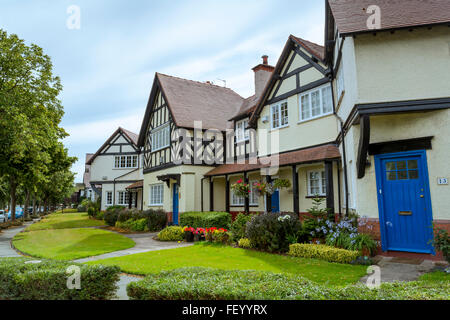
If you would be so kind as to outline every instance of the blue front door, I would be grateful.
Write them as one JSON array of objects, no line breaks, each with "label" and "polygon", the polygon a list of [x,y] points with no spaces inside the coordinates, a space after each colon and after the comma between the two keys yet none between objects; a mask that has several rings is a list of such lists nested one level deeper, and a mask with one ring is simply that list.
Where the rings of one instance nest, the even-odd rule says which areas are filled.
[{"label": "blue front door", "polygon": [[279,213],[280,211],[280,203],[279,190],[277,190],[272,194],[271,199],[271,211],[274,213]]},{"label": "blue front door", "polygon": [[402,251],[424,253],[435,253],[431,241],[433,236],[432,227],[432,217],[428,175],[425,151],[412,151],[402,153],[375,155],[379,210],[380,218],[380,226],[383,250]]},{"label": "blue front door", "polygon": [[176,225],[178,225],[179,205],[178,207],[179,199],[179,190],[178,184],[173,184],[173,223]]}]

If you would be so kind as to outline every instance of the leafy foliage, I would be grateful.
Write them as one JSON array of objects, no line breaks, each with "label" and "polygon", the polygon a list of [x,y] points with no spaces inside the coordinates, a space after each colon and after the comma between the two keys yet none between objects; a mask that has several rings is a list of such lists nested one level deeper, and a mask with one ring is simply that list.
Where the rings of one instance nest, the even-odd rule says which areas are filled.
[{"label": "leafy foliage", "polygon": [[344,287],[329,287],[317,284],[300,276],[258,271],[223,270],[195,267],[193,268],[182,268],[150,275],[139,281],[130,283],[127,287],[127,293],[132,299],[141,300],[427,300],[447,300],[450,293],[450,281],[445,281],[430,282],[426,281],[383,283],[379,289],[371,289],[362,284],[352,285]]},{"label": "leafy foliage", "polygon": [[184,232],[182,227],[174,226],[169,226],[162,230],[158,235],[158,239],[162,241],[182,241],[184,238]]},{"label": "leafy foliage", "polygon": [[151,209],[149,210],[144,211],[144,213],[148,218],[148,228],[150,232],[158,231],[162,230],[167,224],[167,215],[165,211],[161,209],[160,209],[155,210]]},{"label": "leafy foliage", "polygon": [[310,244],[301,244],[298,243],[290,245],[288,254],[292,256],[306,258],[312,258],[325,260],[329,262],[349,263],[356,259],[360,254],[358,251],[352,251],[333,247],[324,245]]},{"label": "leafy foliage", "polygon": [[249,214],[247,214],[239,213],[236,217],[234,221],[232,222],[230,230],[232,232],[233,236],[233,241],[238,241],[242,238],[245,238],[246,233],[246,229],[247,223],[251,221],[253,215]]},{"label": "leafy foliage", "polygon": [[240,238],[238,242],[238,246],[241,248],[246,248],[244,249],[252,248],[251,241],[249,239],[245,238]]},{"label": "leafy foliage", "polygon": [[185,226],[189,226],[195,228],[211,228],[209,227],[226,228],[226,229],[230,228],[231,222],[231,214],[224,212],[185,212],[180,215],[180,225]]},{"label": "leafy foliage", "polygon": [[289,244],[294,243],[298,241],[301,233],[301,224],[296,214],[274,213],[269,213],[257,216],[253,216],[251,220],[246,227],[246,236],[251,242],[254,247],[263,250],[271,252],[286,252],[289,248]]},{"label": "leafy foliage", "polygon": [[[71,262],[60,262],[49,260],[44,260],[39,263],[26,263],[32,259],[20,258],[0,258],[0,300],[99,300],[110,299],[114,297],[117,288],[116,283],[119,279],[119,275],[120,269],[115,266],[90,266],[78,264]],[[66,270],[71,264],[80,267],[81,282],[80,280],[81,289],[71,290],[67,288],[67,275]]]},{"label": "leafy foliage", "polygon": [[437,231],[435,232],[434,245],[437,250],[442,251],[444,258],[448,261],[446,262],[450,262],[450,238],[448,233],[446,230],[437,228]]}]

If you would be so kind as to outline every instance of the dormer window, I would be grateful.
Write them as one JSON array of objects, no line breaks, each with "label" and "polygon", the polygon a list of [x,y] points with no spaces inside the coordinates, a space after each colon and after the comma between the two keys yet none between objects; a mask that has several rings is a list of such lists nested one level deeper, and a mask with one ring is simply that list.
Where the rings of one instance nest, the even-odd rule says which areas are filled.
[{"label": "dormer window", "polygon": [[236,122],[236,138],[237,142],[245,141],[249,140],[248,120],[249,119],[246,119]]},{"label": "dormer window", "polygon": [[288,126],[289,121],[288,120],[288,104],[286,100],[285,100],[275,104],[271,105],[271,128],[274,129],[282,128]]}]

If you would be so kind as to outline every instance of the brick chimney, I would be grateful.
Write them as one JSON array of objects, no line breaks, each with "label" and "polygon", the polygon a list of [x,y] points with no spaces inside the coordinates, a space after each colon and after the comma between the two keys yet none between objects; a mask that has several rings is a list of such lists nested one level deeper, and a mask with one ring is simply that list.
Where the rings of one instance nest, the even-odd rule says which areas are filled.
[{"label": "brick chimney", "polygon": [[256,96],[260,96],[266,84],[275,68],[274,67],[269,65],[268,62],[268,57],[269,56],[266,55],[262,56],[262,58],[263,62],[252,69],[254,71],[255,75],[255,92]]}]

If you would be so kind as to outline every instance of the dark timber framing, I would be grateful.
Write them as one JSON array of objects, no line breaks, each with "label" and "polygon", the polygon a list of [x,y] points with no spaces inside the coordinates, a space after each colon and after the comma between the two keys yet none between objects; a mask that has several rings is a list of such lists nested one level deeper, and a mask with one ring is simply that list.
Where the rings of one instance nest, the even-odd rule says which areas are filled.
[{"label": "dark timber framing", "polygon": [[213,177],[210,177],[210,189],[209,187],[210,195],[209,193],[210,201],[210,210],[211,212],[214,211],[214,184]]},{"label": "dark timber framing", "polygon": [[[264,91],[256,105],[256,108],[249,121],[249,126],[254,128],[256,127],[256,123],[264,106],[278,102],[296,94],[309,90],[326,83],[330,82],[331,69],[326,69],[319,64],[319,62],[323,62],[321,58],[312,54],[310,49],[306,47],[294,37],[290,36],[286,43],[284,48],[270,79]],[[301,82],[301,72],[302,72],[311,68],[315,68],[324,75],[324,78],[313,82],[303,86],[300,86]],[[296,85],[296,89],[281,95],[277,96],[280,87],[283,80],[295,76]],[[306,60],[308,64],[291,71],[289,69],[297,55]],[[283,71],[284,66],[286,66],[285,70]]]},{"label": "dark timber framing", "polygon": [[299,181],[298,177],[297,166],[296,165],[292,165],[292,176],[293,196],[293,205],[294,213],[298,214],[299,212]]},{"label": "dark timber framing", "polygon": [[370,141],[370,117],[367,115],[363,115],[360,120],[360,136],[357,157],[357,174],[359,180],[365,176],[365,171],[367,159],[368,150]]},{"label": "dark timber framing", "polygon": [[417,150],[427,150],[432,149],[432,145],[431,141],[433,138],[433,136],[426,136],[428,137],[415,138],[411,139],[391,141],[371,144],[369,146],[369,155],[374,155],[386,153],[390,153],[410,151]]},{"label": "dark timber framing", "polygon": [[226,190],[225,195],[226,199],[225,200],[226,208],[226,212],[230,212],[230,187],[229,176],[227,175],[225,175]]},{"label": "dark timber framing", "polygon": [[334,192],[333,171],[333,161],[326,160],[325,163],[326,186],[326,206],[329,210],[329,215],[334,217],[335,211],[334,196]]},{"label": "dark timber framing", "polygon": [[[249,196],[246,196],[245,199],[245,213],[249,214],[248,213],[250,212],[249,207],[250,207],[249,202]],[[244,172],[244,183],[248,185],[249,183],[248,173],[246,172]]]},{"label": "dark timber framing", "polygon": [[[266,206],[267,212],[272,212],[272,208],[271,195],[266,193]],[[272,177],[270,175],[266,175],[266,181],[269,185],[272,181]]]}]

